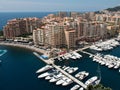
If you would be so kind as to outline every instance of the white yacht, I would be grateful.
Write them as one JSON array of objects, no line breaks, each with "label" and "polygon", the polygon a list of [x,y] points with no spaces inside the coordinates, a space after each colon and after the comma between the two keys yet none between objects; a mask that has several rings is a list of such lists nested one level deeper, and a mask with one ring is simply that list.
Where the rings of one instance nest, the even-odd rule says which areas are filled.
[{"label": "white yacht", "polygon": [[57,85],[59,85],[65,82],[62,78],[61,80],[57,81],[56,84]]},{"label": "white yacht", "polygon": [[81,87],[79,85],[75,85],[69,90],[76,90]]},{"label": "white yacht", "polygon": [[63,84],[62,85],[62,86],[66,86],[74,82],[70,79],[68,77]]},{"label": "white yacht", "polygon": [[45,79],[48,80],[52,79],[53,75],[49,75],[51,76],[46,76]]},{"label": "white yacht", "polygon": [[81,80],[82,80],[88,76],[90,74],[87,72],[85,72],[81,74],[79,78]]},{"label": "white yacht", "polygon": [[55,82],[59,80],[59,78],[57,77],[53,77],[53,79],[52,77],[50,81],[49,79],[49,82]]},{"label": "white yacht", "polygon": [[56,85],[59,85],[64,83],[66,79],[69,79],[65,76],[63,76],[63,78],[62,76],[60,80],[56,82]]},{"label": "white yacht", "polygon": [[95,77],[92,77],[85,82],[86,85],[89,85],[96,81],[98,77],[97,76],[93,76]]},{"label": "white yacht", "polygon": [[77,59],[78,57],[78,59],[82,57],[79,53],[75,52],[73,52],[74,56],[76,56]]},{"label": "white yacht", "polygon": [[50,75],[50,73],[46,72],[38,76],[38,78],[43,78]]},{"label": "white yacht", "polygon": [[36,73],[40,73],[48,70],[53,68],[51,65],[47,65],[43,67],[36,71]]},{"label": "white yacht", "polygon": [[82,71],[78,73],[75,75],[76,78],[81,77],[79,76],[87,71]]},{"label": "white yacht", "polygon": [[64,71],[70,68],[68,65],[67,67],[63,69]]},{"label": "white yacht", "polygon": [[84,90],[84,88],[82,87],[80,88],[78,89],[80,90]]},{"label": "white yacht", "polygon": [[78,67],[73,67],[75,68],[72,67],[68,69],[67,68],[67,72],[71,74],[78,70]]},{"label": "white yacht", "polygon": [[51,79],[51,80],[48,81],[50,82],[55,82],[61,79],[64,75],[60,73],[58,75],[54,75]]}]

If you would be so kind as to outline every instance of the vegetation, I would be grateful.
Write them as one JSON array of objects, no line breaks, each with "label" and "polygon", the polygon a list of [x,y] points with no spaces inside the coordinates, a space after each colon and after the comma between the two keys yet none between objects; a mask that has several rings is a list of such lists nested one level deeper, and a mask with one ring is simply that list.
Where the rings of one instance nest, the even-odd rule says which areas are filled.
[{"label": "vegetation", "polygon": [[111,8],[106,9],[106,10],[111,11],[120,11],[120,6],[115,6],[117,7]]},{"label": "vegetation", "polygon": [[[116,6],[116,7],[104,9],[106,10],[114,12],[115,11],[120,11],[120,6]],[[99,14],[103,14],[105,13],[101,11],[97,11],[94,13]]]},{"label": "vegetation", "polygon": [[3,32],[4,31],[0,30],[0,36],[3,36]]},{"label": "vegetation", "polygon": [[88,86],[87,90],[112,90],[112,89],[108,87],[104,87],[103,85],[99,84],[97,85],[92,85]]},{"label": "vegetation", "polygon": [[24,34],[17,36],[20,37],[29,37],[27,36],[32,35],[32,33],[28,34]]}]

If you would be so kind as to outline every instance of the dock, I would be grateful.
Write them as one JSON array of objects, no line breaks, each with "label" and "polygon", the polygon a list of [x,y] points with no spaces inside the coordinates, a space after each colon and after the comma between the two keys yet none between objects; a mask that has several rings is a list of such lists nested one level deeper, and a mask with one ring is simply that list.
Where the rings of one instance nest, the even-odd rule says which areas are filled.
[{"label": "dock", "polygon": [[89,48],[91,46],[86,46],[86,47],[75,50],[76,52],[81,51],[82,51]]},{"label": "dock", "polygon": [[35,57],[36,56],[45,63],[47,64],[51,64],[52,66],[58,70],[63,74],[68,77],[76,83],[86,89],[87,87],[87,85],[86,85],[82,82],[74,77],[63,70],[59,67],[55,65],[53,60],[50,59],[46,60],[45,60],[41,57],[40,56],[38,53],[34,52]]},{"label": "dock", "polygon": [[38,53],[34,52],[32,53],[45,63],[47,64],[51,64],[55,61],[53,61],[50,59],[46,60],[41,57],[40,56]]},{"label": "dock", "polygon": [[63,70],[54,64],[52,64],[54,68],[55,68],[65,75],[66,76],[68,77],[79,85],[86,89],[87,88],[87,84],[86,86],[85,84],[74,77]]}]

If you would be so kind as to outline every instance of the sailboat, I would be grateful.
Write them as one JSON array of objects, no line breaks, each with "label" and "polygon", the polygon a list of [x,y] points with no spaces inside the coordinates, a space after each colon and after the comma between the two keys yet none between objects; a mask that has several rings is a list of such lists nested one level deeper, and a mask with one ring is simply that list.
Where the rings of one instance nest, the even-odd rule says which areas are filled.
[{"label": "sailboat", "polygon": [[101,72],[99,64],[98,65],[97,71],[98,73],[98,80],[95,81],[95,84],[98,85],[101,81]]}]

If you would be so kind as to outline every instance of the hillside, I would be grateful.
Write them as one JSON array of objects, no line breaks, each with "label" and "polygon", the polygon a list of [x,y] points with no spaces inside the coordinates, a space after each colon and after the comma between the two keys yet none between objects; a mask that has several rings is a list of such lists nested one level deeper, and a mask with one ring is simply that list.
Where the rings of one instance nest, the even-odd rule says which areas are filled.
[{"label": "hillside", "polygon": [[106,10],[111,11],[120,11],[120,6],[116,6],[116,7],[106,9]]}]

